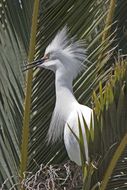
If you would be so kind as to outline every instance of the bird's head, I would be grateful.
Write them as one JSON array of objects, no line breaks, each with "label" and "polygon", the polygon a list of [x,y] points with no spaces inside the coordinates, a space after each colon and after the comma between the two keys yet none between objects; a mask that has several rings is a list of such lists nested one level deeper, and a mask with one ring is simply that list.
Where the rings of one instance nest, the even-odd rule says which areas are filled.
[{"label": "bird's head", "polygon": [[58,70],[70,75],[74,78],[76,77],[79,72],[85,68],[84,64],[83,63],[86,58],[86,50],[85,50],[83,41],[76,41],[75,38],[68,38],[68,30],[66,26],[62,29],[62,30],[58,32],[54,39],[52,41],[48,46],[45,51],[44,56],[40,59],[35,61],[30,64],[26,65],[27,66],[25,70],[27,70],[34,67],[40,67],[51,70],[54,72],[58,71]]}]

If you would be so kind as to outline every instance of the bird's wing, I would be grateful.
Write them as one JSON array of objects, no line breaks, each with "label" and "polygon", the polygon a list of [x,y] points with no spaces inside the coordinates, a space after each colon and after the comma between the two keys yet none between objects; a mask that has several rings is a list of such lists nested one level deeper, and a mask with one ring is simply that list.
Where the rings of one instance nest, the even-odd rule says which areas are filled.
[{"label": "bird's wing", "polygon": [[[88,151],[88,147],[86,137],[86,133],[84,125],[83,118],[83,116],[85,120],[87,125],[88,125],[88,128],[90,128],[90,123],[92,114],[92,110],[89,107],[78,104],[75,110],[73,110],[69,117],[67,122],[65,126],[64,135],[64,140],[67,151],[70,158],[72,160],[78,164],[79,165],[81,165],[80,152],[79,144],[76,138],[73,133],[79,138],[79,134],[78,119],[79,118],[82,130],[83,138],[84,136],[84,141],[85,153],[87,161],[89,161]],[[69,128],[68,126],[69,124]]]}]

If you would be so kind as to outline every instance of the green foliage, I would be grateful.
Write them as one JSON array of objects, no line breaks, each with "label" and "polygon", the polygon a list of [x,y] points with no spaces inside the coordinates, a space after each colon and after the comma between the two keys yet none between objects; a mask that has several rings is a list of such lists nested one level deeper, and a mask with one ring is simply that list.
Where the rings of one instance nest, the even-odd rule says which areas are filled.
[{"label": "green foliage", "polygon": [[[117,164],[118,160],[122,154],[127,144],[126,138],[127,128],[126,130],[127,122],[127,111],[126,107],[127,105],[126,101],[127,91],[126,92],[127,86],[127,62],[121,59],[116,65],[113,70],[111,74],[110,76],[109,74],[109,79],[103,89],[101,82],[100,85],[99,93],[98,97],[94,91],[93,96],[93,100],[95,104],[95,108],[94,109],[95,113],[94,117],[95,121],[95,126],[94,145],[96,152],[92,153],[94,154],[94,159],[98,154],[99,156],[99,162],[97,166],[98,170],[98,171],[94,172],[97,173],[98,178],[97,180],[101,181],[105,173],[105,178],[103,179],[102,184],[103,184],[101,188],[105,190],[104,185],[105,181],[108,181],[112,174],[115,167],[115,164]],[[96,135],[97,129],[99,132],[99,136],[98,134]],[[119,183],[120,181],[120,173],[119,175]],[[108,189],[110,187],[110,183],[109,181],[109,186]],[[96,128],[100,128],[99,130]],[[118,186],[120,189],[121,187]],[[115,151],[115,156],[114,154]],[[105,186],[106,187],[107,184]]]}]

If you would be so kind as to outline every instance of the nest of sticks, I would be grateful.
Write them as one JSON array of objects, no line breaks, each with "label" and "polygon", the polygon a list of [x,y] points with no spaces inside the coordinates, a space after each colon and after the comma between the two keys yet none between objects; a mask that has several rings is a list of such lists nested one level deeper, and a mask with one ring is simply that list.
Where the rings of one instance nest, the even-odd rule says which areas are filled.
[{"label": "nest of sticks", "polygon": [[22,188],[23,186],[25,190],[76,190],[81,189],[82,185],[82,176],[81,167],[78,166],[72,162],[71,163],[70,161],[65,163],[57,165],[46,165],[48,166],[41,165],[38,171],[34,174],[30,172],[28,173],[27,171],[27,176],[22,182]]}]

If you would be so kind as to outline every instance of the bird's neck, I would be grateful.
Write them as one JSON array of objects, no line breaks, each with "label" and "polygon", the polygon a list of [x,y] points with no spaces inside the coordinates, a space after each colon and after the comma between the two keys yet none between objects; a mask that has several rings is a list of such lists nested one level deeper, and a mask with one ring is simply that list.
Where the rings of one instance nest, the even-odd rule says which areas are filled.
[{"label": "bird's neck", "polygon": [[54,142],[58,140],[58,139],[62,137],[65,124],[67,122],[68,118],[73,110],[75,109],[75,104],[77,104],[78,103],[75,98],[73,94],[73,90],[72,85],[73,78],[72,78],[66,74],[61,72],[57,72],[56,70],[55,77],[56,97],[56,102],[54,111],[51,122],[50,127],[48,133],[48,139],[49,143],[50,141]]},{"label": "bird's neck", "polygon": [[62,74],[58,72],[58,73],[56,72],[55,82],[56,94],[56,102],[58,101],[62,101],[67,104],[71,104],[73,101],[77,101],[76,100],[73,93],[73,89],[72,85],[73,79],[72,77],[65,74]]},{"label": "bird's neck", "polygon": [[77,99],[76,101],[74,94],[73,93],[73,89],[72,85],[73,79],[72,77],[64,74],[58,73],[56,73],[55,83],[56,91],[56,101],[55,110],[58,114],[58,111],[64,121],[65,122],[66,122],[71,112],[73,111],[75,103],[77,103]]}]

